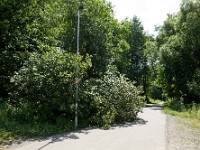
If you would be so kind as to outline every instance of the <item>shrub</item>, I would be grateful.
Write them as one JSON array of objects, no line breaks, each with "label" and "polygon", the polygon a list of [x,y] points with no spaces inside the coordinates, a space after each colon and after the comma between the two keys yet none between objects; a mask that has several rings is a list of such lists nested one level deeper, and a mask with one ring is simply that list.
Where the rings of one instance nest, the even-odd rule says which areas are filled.
[{"label": "shrub", "polygon": [[99,125],[104,127],[104,129],[108,129],[112,123],[116,123],[135,120],[137,117],[137,115],[145,105],[145,100],[143,96],[141,96],[142,91],[142,87],[137,87],[123,75],[119,75],[119,76],[111,74],[112,75],[105,75],[100,79],[91,79],[84,84],[82,88],[84,87],[84,92],[82,92],[82,101],[87,100],[90,105],[89,109],[92,114],[90,112],[91,119],[91,123],[95,124],[95,123]]},{"label": "shrub", "polygon": [[80,77],[84,75],[87,69],[91,64],[89,57],[86,57],[86,61],[82,61],[82,57],[77,57],[76,55],[68,53],[64,51],[52,50],[43,54],[35,53],[31,53],[28,61],[26,61],[21,69],[10,79],[13,84],[12,91],[10,94],[10,98],[9,103],[16,107],[20,107],[22,111],[28,113],[23,115],[26,121],[32,120],[46,122],[44,121],[56,122],[57,116],[61,116],[70,120],[73,116],[74,112],[73,108],[74,102],[73,96],[74,92],[74,79],[76,75],[76,65],[79,64],[79,75]]}]

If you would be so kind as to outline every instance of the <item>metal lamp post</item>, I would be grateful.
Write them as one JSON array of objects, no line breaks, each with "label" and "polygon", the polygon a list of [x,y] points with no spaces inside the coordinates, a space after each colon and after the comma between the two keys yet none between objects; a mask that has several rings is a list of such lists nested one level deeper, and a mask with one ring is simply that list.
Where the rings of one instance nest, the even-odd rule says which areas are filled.
[{"label": "metal lamp post", "polygon": [[[78,76],[79,72],[79,66],[77,62],[76,69],[76,76],[75,80],[76,88],[76,93],[75,108],[75,128],[79,127],[78,126],[78,91],[79,89],[78,84],[79,80],[80,80]],[[79,6],[78,11],[78,19],[77,34],[77,54],[76,52],[78,58],[79,55],[79,42],[80,28],[80,10],[83,10],[84,8],[84,6]]]}]

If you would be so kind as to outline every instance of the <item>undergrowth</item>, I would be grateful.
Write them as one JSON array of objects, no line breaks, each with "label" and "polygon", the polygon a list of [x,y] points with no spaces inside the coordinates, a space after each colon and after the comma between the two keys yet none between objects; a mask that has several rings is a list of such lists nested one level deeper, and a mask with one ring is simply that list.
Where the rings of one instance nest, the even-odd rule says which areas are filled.
[{"label": "undergrowth", "polygon": [[185,104],[181,101],[175,100],[171,101],[173,100],[166,102],[163,107],[163,110],[166,114],[170,114],[171,115],[180,117],[185,118],[191,119],[193,123],[191,123],[192,126],[196,128],[200,128],[200,104],[198,104],[194,102],[193,102],[190,104]]},{"label": "undergrowth", "polygon": [[47,136],[72,130],[74,129],[74,125],[73,121],[68,121],[63,118],[58,118],[54,123],[46,122],[37,122],[33,119],[28,121],[23,121],[19,118],[23,118],[22,114],[18,114],[14,111],[10,112],[10,109],[14,110],[12,107],[5,103],[1,103],[0,110],[0,149],[4,149],[6,145],[10,145],[11,143],[15,141],[33,137],[43,136]]},{"label": "undergrowth", "polygon": [[148,97],[148,99],[147,103],[152,104],[157,104],[163,102],[163,101],[158,99],[154,99],[150,97]]}]

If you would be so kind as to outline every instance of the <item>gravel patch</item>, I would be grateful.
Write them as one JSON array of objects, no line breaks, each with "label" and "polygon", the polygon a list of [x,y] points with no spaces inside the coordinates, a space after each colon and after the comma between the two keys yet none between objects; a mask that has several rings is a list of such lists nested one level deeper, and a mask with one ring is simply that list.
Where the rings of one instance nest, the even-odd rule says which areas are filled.
[{"label": "gravel patch", "polygon": [[167,124],[166,128],[167,142],[167,150],[200,150],[200,128],[198,128],[194,127],[195,122],[189,119],[183,118],[167,115]]}]

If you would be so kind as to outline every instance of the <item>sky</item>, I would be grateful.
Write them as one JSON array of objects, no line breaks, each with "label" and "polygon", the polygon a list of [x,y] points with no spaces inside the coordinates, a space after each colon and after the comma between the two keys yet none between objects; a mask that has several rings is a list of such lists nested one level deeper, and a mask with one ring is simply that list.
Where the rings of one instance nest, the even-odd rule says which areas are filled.
[{"label": "sky", "polygon": [[153,26],[158,25],[162,25],[163,23],[167,18],[167,14],[170,14],[177,13],[180,9],[181,0],[106,0],[109,1],[113,4],[114,7],[115,17],[116,18],[120,21],[126,18],[127,17],[131,18],[130,19],[135,15],[139,18],[142,23],[144,27],[144,29],[147,33],[156,35],[156,32],[154,31],[155,27]]}]

